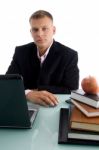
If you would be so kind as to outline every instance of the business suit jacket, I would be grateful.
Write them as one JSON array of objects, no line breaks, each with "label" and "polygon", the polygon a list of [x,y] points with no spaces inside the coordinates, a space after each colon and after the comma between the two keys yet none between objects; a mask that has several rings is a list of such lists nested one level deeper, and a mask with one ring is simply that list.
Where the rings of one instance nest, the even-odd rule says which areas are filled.
[{"label": "business suit jacket", "polygon": [[74,90],[78,88],[79,80],[79,70],[77,65],[78,59],[78,57],[77,52],[65,46],[58,42],[54,41],[46,58],[41,68],[40,66],[40,62],[37,56],[37,48],[34,42],[21,46],[16,47],[12,62],[11,63],[6,73],[9,74],[18,74],[22,75],[25,89],[30,89],[47,90],[53,93],[70,93],[71,90]]}]

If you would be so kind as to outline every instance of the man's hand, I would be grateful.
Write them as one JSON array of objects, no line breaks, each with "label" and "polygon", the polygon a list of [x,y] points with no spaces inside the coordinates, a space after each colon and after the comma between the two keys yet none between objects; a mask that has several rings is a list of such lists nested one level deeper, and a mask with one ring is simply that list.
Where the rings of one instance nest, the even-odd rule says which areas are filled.
[{"label": "man's hand", "polygon": [[30,91],[26,96],[27,99],[34,103],[39,104],[45,106],[56,106],[58,103],[57,97],[53,94],[47,91],[37,91],[33,90],[35,91]]}]

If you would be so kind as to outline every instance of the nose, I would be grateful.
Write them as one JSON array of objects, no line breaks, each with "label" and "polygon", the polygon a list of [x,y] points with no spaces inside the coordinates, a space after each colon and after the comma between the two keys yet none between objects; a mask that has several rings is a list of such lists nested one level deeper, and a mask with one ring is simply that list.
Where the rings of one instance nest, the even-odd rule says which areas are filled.
[{"label": "nose", "polygon": [[44,30],[40,29],[38,31],[38,36],[42,36],[43,35],[43,31]]}]

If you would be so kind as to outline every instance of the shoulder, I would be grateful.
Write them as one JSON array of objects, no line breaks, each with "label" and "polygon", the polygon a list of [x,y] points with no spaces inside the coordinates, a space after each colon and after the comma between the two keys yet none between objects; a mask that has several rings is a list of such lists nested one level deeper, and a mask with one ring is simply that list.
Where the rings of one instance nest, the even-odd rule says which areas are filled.
[{"label": "shoulder", "polygon": [[68,67],[69,67],[75,64],[76,65],[77,65],[78,59],[78,52],[77,51],[73,49],[58,42],[54,42],[53,45],[55,48],[56,49],[55,52],[57,59],[58,59],[62,62],[60,63],[64,65],[64,68],[65,66]]},{"label": "shoulder", "polygon": [[55,48],[58,53],[60,53],[60,55],[69,56],[73,57],[71,56],[77,56],[78,54],[79,53],[75,50],[67,46],[63,45],[63,44],[56,41],[53,42],[53,47]]},{"label": "shoulder", "polygon": [[32,48],[36,48],[36,44],[35,46],[34,42],[30,42],[32,43],[24,44],[26,45],[16,46],[16,50],[18,51],[19,50],[28,50]]},{"label": "shoulder", "polygon": [[34,42],[30,42],[32,43],[24,44],[26,45],[16,46],[14,54],[13,59],[17,59],[20,60],[18,59],[22,60],[29,59],[32,55],[36,54],[36,44],[35,46]]},{"label": "shoulder", "polygon": [[15,55],[21,55],[19,56],[23,55],[27,55],[32,53],[36,51],[36,46],[34,42],[29,43],[24,45],[18,46],[15,47]]}]

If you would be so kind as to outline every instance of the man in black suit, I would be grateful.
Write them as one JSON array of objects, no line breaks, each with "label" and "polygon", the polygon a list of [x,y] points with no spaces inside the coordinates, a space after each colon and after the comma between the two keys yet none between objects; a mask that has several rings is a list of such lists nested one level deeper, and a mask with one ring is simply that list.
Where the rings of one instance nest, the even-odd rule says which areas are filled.
[{"label": "man in black suit", "polygon": [[57,93],[64,93],[70,94],[71,90],[74,90],[78,88],[79,80],[79,70],[77,65],[78,61],[78,56],[77,52],[65,46],[58,42],[56,42],[53,38],[54,33],[55,35],[55,27],[53,24],[53,19],[52,15],[48,12],[43,10],[39,10],[32,14],[29,20],[31,28],[30,31],[32,36],[34,40],[34,42],[21,46],[16,47],[12,62],[11,63],[7,71],[7,74],[18,74],[22,75],[27,99],[28,99],[33,102],[36,103],[46,106],[51,105],[53,106],[58,104],[58,101],[54,94]]}]

